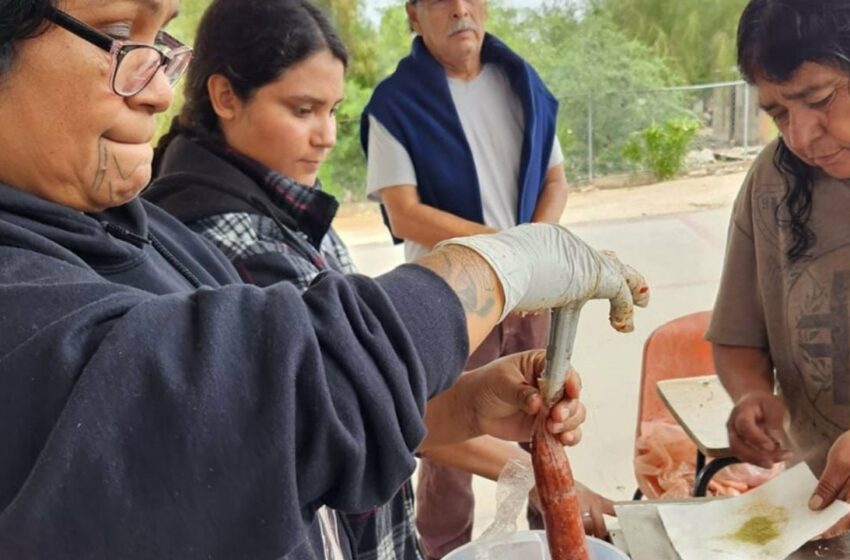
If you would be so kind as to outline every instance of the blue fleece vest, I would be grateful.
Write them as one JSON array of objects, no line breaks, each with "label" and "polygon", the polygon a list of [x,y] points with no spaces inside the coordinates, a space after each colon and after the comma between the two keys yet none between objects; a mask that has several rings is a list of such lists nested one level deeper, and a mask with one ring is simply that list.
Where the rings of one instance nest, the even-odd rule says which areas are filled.
[{"label": "blue fleece vest", "polygon": [[[459,116],[452,100],[444,67],[428,52],[420,36],[413,41],[411,54],[401,60],[395,72],[378,86],[361,117],[361,146],[368,157],[369,114],[373,115],[405,148],[413,163],[416,175],[418,195],[423,203],[474,222],[483,223],[483,213],[479,185],[471,149],[465,137]],[[555,136],[558,103],[534,69],[494,36],[487,34],[483,42],[482,63],[495,63],[503,69],[522,105],[525,123],[518,181],[517,223],[528,223],[534,213],[547,171]],[[502,118],[493,114],[492,119]]]}]

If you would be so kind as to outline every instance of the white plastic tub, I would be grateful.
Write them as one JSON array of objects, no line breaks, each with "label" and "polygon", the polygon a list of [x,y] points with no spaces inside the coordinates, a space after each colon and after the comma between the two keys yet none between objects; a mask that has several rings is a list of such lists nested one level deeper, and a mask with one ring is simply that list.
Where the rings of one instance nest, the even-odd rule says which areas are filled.
[{"label": "white plastic tub", "polygon": [[[546,560],[550,559],[545,533],[541,531],[532,531],[526,530],[517,532],[498,541],[489,541],[484,549],[489,552],[489,556],[480,556],[492,560]],[[587,541],[590,560],[629,560],[625,554],[607,542],[588,536]],[[445,556],[443,560],[480,560],[477,555],[482,549],[482,545],[477,541],[466,544]]]}]

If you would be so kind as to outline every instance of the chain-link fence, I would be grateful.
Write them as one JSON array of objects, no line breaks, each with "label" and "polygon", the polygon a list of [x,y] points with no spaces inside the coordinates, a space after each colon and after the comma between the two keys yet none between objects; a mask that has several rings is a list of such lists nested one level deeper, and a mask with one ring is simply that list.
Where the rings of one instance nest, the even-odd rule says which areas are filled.
[{"label": "chain-link fence", "polygon": [[599,92],[577,97],[561,97],[558,132],[564,152],[567,175],[571,182],[592,181],[602,176],[628,174],[641,170],[623,157],[623,149],[630,138],[653,124],[659,124],[672,119],[692,119],[700,124],[700,128],[690,147],[690,153],[685,163],[686,167],[709,164],[715,157],[728,158],[744,157],[756,146],[764,142],[773,133],[760,116],[754,91],[743,80],[703,85],[673,87],[648,91],[621,91]]},{"label": "chain-link fence", "polygon": [[[564,153],[567,178],[573,184],[602,181],[605,176],[628,176],[645,170],[624,158],[623,148],[632,136],[655,124],[660,124],[671,119],[693,119],[699,123],[700,128],[690,146],[684,170],[710,166],[718,160],[734,160],[752,157],[754,150],[770,140],[776,132],[763,113],[759,111],[755,91],[742,80],[704,85],[674,87],[656,90],[599,92],[580,96],[560,98],[558,133]],[[361,199],[365,189],[365,166],[359,144],[359,107],[350,108],[338,121],[338,143],[323,170],[322,179],[330,192],[345,199]],[[613,182],[621,182],[621,177],[614,177]]]}]

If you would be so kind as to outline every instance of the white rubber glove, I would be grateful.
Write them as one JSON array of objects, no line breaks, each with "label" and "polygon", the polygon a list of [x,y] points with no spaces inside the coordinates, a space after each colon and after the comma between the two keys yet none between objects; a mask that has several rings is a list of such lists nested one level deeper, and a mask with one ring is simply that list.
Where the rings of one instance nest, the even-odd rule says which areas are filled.
[{"label": "white rubber glove", "polygon": [[562,226],[545,223],[537,223],[518,226],[498,233],[450,239],[439,243],[436,247],[448,245],[462,245],[475,251],[489,263],[502,285],[505,296],[505,305],[500,320],[513,312],[530,312],[583,303],[591,299],[609,299],[611,303],[610,322],[617,331],[626,332],[633,330],[633,305],[645,306],[649,299],[649,289],[643,276],[632,268],[620,262],[613,253],[597,251]]}]

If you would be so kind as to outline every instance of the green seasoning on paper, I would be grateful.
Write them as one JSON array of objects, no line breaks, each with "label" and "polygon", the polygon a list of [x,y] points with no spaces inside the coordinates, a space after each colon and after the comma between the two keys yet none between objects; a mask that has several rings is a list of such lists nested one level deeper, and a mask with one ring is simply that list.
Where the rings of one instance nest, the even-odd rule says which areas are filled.
[{"label": "green seasoning on paper", "polygon": [[779,531],[775,520],[767,516],[754,516],[745,522],[733,535],[733,539],[739,541],[752,544],[763,545],[773,540],[779,536]]},{"label": "green seasoning on paper", "polygon": [[788,519],[787,509],[766,504],[759,504],[749,509],[751,516],[729,537],[733,540],[754,545],[764,545],[778,538]]}]

